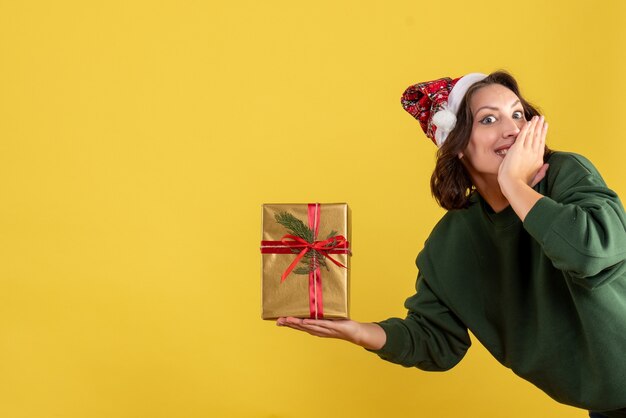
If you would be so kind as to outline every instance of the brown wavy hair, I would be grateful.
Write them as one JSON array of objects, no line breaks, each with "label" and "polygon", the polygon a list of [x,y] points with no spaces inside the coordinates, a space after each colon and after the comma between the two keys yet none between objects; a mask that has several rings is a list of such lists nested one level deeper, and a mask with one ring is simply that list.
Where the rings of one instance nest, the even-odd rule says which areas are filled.
[{"label": "brown wavy hair", "polygon": [[[469,88],[460,104],[457,114],[457,121],[455,127],[449,134],[443,145],[438,149],[436,164],[430,182],[432,195],[440,206],[448,210],[465,208],[469,206],[471,195],[476,192],[468,172],[458,156],[462,152],[467,148],[471,134],[474,120],[469,104],[474,93],[481,88],[493,84],[499,84],[509,89],[518,96],[523,107],[526,121],[535,116],[540,115],[539,110],[522,97],[517,82],[508,72],[500,70],[490,74],[484,79],[474,84]],[[544,156],[545,162],[552,151],[546,146]]]}]

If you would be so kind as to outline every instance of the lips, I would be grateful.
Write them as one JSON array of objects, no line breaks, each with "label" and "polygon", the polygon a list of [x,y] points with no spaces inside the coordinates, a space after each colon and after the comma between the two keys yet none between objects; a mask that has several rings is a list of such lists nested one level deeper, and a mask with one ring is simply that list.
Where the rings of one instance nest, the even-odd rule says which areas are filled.
[{"label": "lips", "polygon": [[504,157],[507,153],[509,149],[513,144],[509,144],[496,148],[494,152],[498,155],[502,157]]}]

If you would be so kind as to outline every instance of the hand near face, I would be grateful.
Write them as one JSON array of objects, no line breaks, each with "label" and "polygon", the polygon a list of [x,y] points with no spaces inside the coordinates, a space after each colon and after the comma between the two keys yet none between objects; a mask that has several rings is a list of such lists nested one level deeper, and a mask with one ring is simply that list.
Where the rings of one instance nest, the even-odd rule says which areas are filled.
[{"label": "hand near face", "polygon": [[499,168],[498,177],[499,182],[502,188],[508,183],[520,180],[532,187],[544,178],[549,164],[544,164],[543,159],[545,148],[545,140],[548,128],[543,116],[535,116],[523,126],[518,135],[515,142],[508,151]]}]

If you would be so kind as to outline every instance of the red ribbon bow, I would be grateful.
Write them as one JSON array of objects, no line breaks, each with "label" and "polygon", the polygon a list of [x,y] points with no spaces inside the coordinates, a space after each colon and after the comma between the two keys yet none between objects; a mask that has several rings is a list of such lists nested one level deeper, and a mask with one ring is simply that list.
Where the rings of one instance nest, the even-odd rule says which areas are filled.
[{"label": "red ribbon bow", "polygon": [[280,242],[287,247],[292,248],[303,248],[281,276],[281,282],[283,282],[304,256],[308,252],[312,250],[316,251],[320,254],[328,259],[338,266],[345,268],[347,267],[330,256],[329,253],[338,248],[347,248],[347,241],[344,236],[340,235],[334,236],[322,241],[316,241],[310,243],[299,237],[288,234],[282,237]]}]

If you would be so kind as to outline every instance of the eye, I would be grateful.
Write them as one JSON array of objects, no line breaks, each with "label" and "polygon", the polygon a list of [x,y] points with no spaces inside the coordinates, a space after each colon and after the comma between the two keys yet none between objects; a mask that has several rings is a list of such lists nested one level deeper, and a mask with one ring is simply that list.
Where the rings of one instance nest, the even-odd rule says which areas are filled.
[{"label": "eye", "polygon": [[521,111],[517,111],[513,113],[513,118],[516,119],[524,119],[524,113]]},{"label": "eye", "polygon": [[490,115],[484,118],[480,121],[481,124],[486,125],[494,123],[496,120],[496,118],[494,116]]}]

